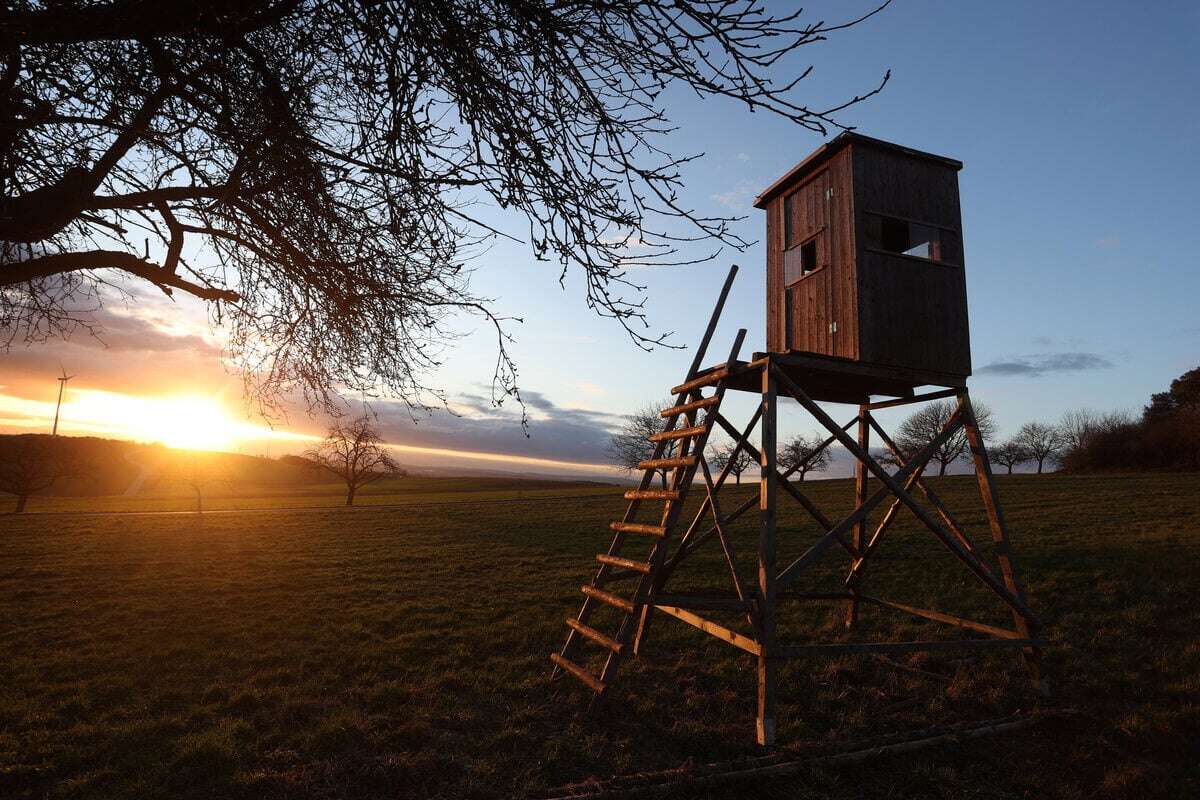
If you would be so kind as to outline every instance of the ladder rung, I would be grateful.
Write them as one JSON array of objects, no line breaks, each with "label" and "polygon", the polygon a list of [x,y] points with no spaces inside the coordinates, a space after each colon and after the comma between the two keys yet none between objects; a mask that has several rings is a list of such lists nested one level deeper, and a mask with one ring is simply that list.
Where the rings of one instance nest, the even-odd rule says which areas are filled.
[{"label": "ladder rung", "polygon": [[719,401],[719,397],[713,396],[714,397],[705,398],[662,410],[660,413],[661,417],[667,418],[691,411],[710,407],[716,405]]},{"label": "ladder rung", "polygon": [[649,564],[615,556],[604,554],[598,554],[596,558],[598,562],[607,565],[627,569],[644,574],[649,574],[651,569]]},{"label": "ladder rung", "polygon": [[624,493],[624,499],[629,500],[678,500],[680,496],[680,492],[673,490],[629,490]]},{"label": "ladder rung", "polygon": [[719,368],[671,389],[671,394],[677,395],[710,385],[728,377],[730,371],[726,368]]},{"label": "ladder rung", "polygon": [[639,462],[638,469],[656,469],[690,467],[696,463],[696,456],[689,455],[676,457],[646,460]]},{"label": "ladder rung", "polygon": [[604,684],[586,669],[556,653],[551,653],[550,658],[554,663],[579,680],[598,694],[602,693],[604,689]]},{"label": "ladder rung", "polygon": [[596,600],[628,613],[633,613],[634,607],[632,603],[622,598],[598,588],[588,585],[585,585],[580,588],[584,594]]},{"label": "ladder rung", "polygon": [[583,636],[615,653],[621,653],[623,646],[619,642],[599,631],[572,618],[568,617],[565,623],[571,628]]},{"label": "ladder rung", "polygon": [[620,522],[611,522],[609,528],[614,531],[618,532],[642,534],[661,538],[665,536],[666,532],[665,527],[645,524]]},{"label": "ladder rung", "polygon": [[648,437],[648,440],[652,442],[685,438],[701,435],[706,431],[706,427],[702,425],[693,427],[679,429],[657,433]]}]

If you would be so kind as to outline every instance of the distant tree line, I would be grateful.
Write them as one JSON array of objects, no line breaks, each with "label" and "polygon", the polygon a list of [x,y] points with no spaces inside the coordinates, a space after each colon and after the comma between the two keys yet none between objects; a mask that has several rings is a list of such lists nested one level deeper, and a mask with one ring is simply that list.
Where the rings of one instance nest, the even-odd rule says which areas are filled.
[{"label": "distant tree line", "polygon": [[1082,413],[1077,415],[1062,463],[1064,470],[1075,471],[1132,470],[1153,469],[1200,470],[1200,366],[1174,380],[1167,391],[1154,394],[1138,419],[1129,414],[1089,415]]},{"label": "distant tree line", "polygon": [[[973,405],[980,432],[987,443],[990,460],[1010,474],[1023,464],[1035,465],[1037,474],[1056,467],[1071,472],[1154,469],[1200,470],[1200,366],[1174,380],[1167,391],[1153,394],[1140,417],[1125,411],[1097,412],[1086,408],[1067,411],[1057,424],[1027,421],[1010,438],[995,442],[997,430],[990,408],[976,401]],[[918,453],[938,435],[957,407],[953,400],[928,403],[902,421],[880,461],[896,466]],[[632,472],[654,449],[647,437],[665,428],[658,411],[671,403],[660,406],[651,405],[630,416],[610,440],[609,455],[614,463]],[[820,438],[801,435],[780,444],[779,461],[782,468],[798,473],[802,481],[809,472],[820,472],[829,466],[831,457]],[[730,443],[715,447],[710,463],[720,469],[726,468],[739,484],[742,474],[755,463],[749,452]],[[961,429],[934,451],[930,462],[938,464],[938,474],[943,476],[954,461],[972,459],[965,431]],[[666,487],[667,471],[660,472],[660,479]],[[664,455],[675,453],[673,444]]]}]

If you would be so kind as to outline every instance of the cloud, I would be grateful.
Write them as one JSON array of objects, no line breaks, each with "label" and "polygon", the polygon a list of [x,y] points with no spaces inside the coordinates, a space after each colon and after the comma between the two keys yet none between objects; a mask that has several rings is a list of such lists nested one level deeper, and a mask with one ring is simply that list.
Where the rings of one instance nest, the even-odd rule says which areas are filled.
[{"label": "cloud", "polygon": [[[0,380],[7,395],[42,400],[59,371],[59,363],[77,377],[74,386],[129,394],[157,394],[214,388],[231,379],[223,367],[220,344],[209,337],[197,334],[191,319],[156,319],[154,314],[102,308],[88,315],[88,321],[96,327],[96,336],[81,328],[76,330],[66,339],[55,339],[26,346],[17,346],[2,354],[3,376]],[[186,333],[179,333],[165,327],[173,322],[182,325]]]},{"label": "cloud", "polygon": [[1098,354],[1082,352],[1063,352],[1017,356],[988,364],[976,370],[977,375],[992,375],[1038,377],[1050,373],[1076,372],[1109,368],[1115,365],[1112,361]]},{"label": "cloud", "polygon": [[751,157],[748,153],[744,152],[740,152],[735,155],[736,160],[744,163],[750,161]]},{"label": "cloud", "polygon": [[739,212],[747,210],[757,193],[758,186],[747,180],[742,180],[736,186],[725,192],[715,194],[711,196],[714,201],[726,207]]},{"label": "cloud", "polygon": [[488,396],[468,394],[458,397],[452,403],[459,416],[440,409],[427,417],[418,417],[415,423],[406,407],[397,402],[377,401],[371,403],[386,442],[402,446],[466,451],[504,456],[520,456],[588,464],[602,462],[611,431],[621,422],[621,415],[559,406],[543,394],[535,391],[525,391],[521,394],[531,415],[528,438],[522,428],[519,408],[511,399],[503,407],[494,407]]},{"label": "cloud", "polygon": [[1121,241],[1120,237],[1114,234],[1109,234],[1095,241],[1096,247],[1106,250],[1117,250],[1121,245]]}]

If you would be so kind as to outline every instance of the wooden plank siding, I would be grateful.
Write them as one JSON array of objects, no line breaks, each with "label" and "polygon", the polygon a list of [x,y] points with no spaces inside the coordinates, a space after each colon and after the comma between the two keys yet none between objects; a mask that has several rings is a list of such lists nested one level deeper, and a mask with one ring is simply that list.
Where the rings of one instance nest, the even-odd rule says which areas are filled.
[{"label": "wooden plank siding", "polygon": [[[859,221],[856,242],[859,291],[860,358],[865,362],[966,376],[971,373],[970,348],[957,170],[940,163],[910,158],[871,146],[855,144],[848,149],[852,152],[855,218]],[[948,242],[952,250],[943,254],[944,264],[870,249],[865,236],[864,216],[875,213],[943,228],[953,232]]]},{"label": "wooden plank siding", "polygon": [[[851,358],[858,357],[857,281],[854,272],[854,246],[853,193],[849,152],[844,152],[829,160],[822,170],[806,178],[768,203],[768,268],[767,287],[768,349],[777,352],[795,350]],[[793,283],[790,294],[784,282],[784,258],[787,251],[816,236],[818,269]],[[786,335],[789,299],[793,321],[792,336]],[[836,333],[829,325],[837,322]],[[790,205],[790,225],[787,216]]]}]

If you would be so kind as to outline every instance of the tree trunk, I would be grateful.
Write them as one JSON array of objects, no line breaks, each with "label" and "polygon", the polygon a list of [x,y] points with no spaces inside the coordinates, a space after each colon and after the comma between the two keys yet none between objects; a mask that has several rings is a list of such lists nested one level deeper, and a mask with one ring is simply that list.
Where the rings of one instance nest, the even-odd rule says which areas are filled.
[{"label": "tree trunk", "polygon": [[940,461],[939,473],[939,477],[945,475],[948,464],[948,462],[944,461]]},{"label": "tree trunk", "polygon": [[1042,475],[1043,470],[1043,466],[1044,458],[1038,458],[1038,464],[1037,473]]},{"label": "tree trunk", "polygon": [[202,503],[202,495],[200,491],[196,489],[196,514],[203,514]]},{"label": "tree trunk", "polygon": [[350,486],[348,489],[346,499],[345,506],[349,507],[353,505],[354,500],[356,491],[356,487]]},{"label": "tree trunk", "polygon": [[22,494],[18,494],[17,497],[17,504],[15,509],[15,513],[20,513],[25,510],[28,497],[28,495]]},{"label": "tree trunk", "polygon": [[659,472],[662,488],[665,491],[668,487],[668,482],[666,469]]},{"label": "tree trunk", "polygon": [[740,485],[740,478],[741,472],[737,472],[736,474],[735,472],[735,479],[736,485]]},{"label": "tree trunk", "polygon": [[1007,475],[1011,475],[1013,470],[1013,466],[1014,465],[1010,464],[1007,467]]}]

